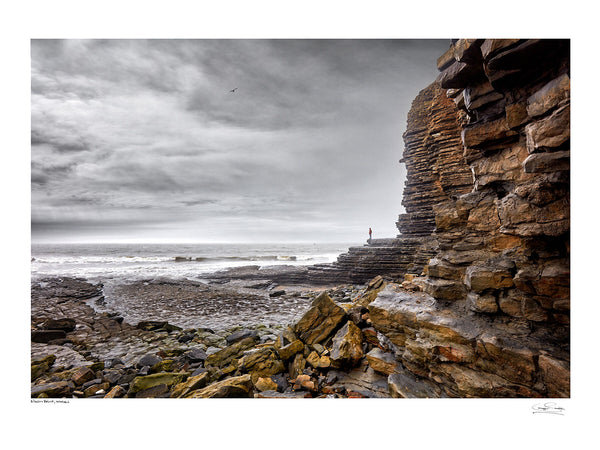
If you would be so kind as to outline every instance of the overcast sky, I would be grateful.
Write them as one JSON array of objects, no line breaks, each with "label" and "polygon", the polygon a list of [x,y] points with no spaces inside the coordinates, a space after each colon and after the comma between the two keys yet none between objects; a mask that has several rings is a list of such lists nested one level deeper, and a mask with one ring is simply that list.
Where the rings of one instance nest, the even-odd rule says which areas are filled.
[{"label": "overcast sky", "polygon": [[404,168],[400,163],[407,113],[414,97],[437,77],[436,60],[448,47],[450,40],[32,40],[31,47],[31,140],[32,242],[52,241],[225,242],[278,242],[293,241],[362,242],[371,226],[375,237],[394,237],[399,233],[394,225],[401,208]]}]

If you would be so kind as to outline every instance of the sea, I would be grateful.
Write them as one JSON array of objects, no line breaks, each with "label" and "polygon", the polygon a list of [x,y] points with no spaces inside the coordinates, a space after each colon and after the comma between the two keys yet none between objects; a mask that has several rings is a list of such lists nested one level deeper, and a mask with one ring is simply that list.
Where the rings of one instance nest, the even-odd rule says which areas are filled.
[{"label": "sea", "polygon": [[333,262],[354,243],[328,243],[236,244],[123,244],[95,243],[91,244],[69,243],[31,243],[31,275],[32,281],[50,277],[61,276],[78,277],[94,281],[117,279],[127,281],[133,281],[155,277],[178,279],[198,280],[205,274],[233,267],[252,265],[264,266],[281,265],[308,265]]}]

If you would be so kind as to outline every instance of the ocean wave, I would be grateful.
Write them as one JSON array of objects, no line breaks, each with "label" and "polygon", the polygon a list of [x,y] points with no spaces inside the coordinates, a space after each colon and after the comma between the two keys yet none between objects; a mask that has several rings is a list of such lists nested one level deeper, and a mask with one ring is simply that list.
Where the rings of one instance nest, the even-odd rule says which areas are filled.
[{"label": "ocean wave", "polygon": [[306,261],[313,260],[313,256],[306,256],[300,257],[293,255],[288,256],[268,255],[263,255],[261,256],[224,256],[204,257],[182,256],[173,257],[173,260],[177,262],[188,262],[192,261],[201,262],[236,261]]}]

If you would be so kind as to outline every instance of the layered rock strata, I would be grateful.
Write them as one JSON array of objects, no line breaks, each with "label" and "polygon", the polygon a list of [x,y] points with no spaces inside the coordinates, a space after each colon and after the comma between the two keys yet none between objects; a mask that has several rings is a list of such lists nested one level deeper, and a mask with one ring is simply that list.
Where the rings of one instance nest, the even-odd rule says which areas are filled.
[{"label": "layered rock strata", "polygon": [[461,129],[466,120],[466,114],[459,111],[453,101],[447,97],[444,90],[434,83],[419,93],[408,115],[407,129],[404,134],[405,148],[402,161],[406,166],[407,173],[402,204],[407,212],[400,215],[396,225],[400,233],[395,239],[371,239],[364,247],[352,247],[332,265],[317,265],[309,268],[308,275],[312,282],[332,281],[362,283],[380,274],[390,280],[400,280],[406,273],[420,275],[429,260],[437,252],[437,242],[433,235],[435,228],[434,206],[472,190],[472,172],[462,157]]},{"label": "layered rock strata", "polygon": [[570,119],[569,42],[564,40],[529,40],[507,39],[499,40],[464,39],[454,42],[449,51],[438,60],[440,85],[469,118],[462,132],[465,159],[473,173],[473,186],[470,192],[436,204],[434,210],[439,253],[428,263],[428,278],[424,286],[426,291],[438,299],[452,301],[466,299],[474,311],[491,314],[501,313],[535,322],[569,323],[570,179]]}]

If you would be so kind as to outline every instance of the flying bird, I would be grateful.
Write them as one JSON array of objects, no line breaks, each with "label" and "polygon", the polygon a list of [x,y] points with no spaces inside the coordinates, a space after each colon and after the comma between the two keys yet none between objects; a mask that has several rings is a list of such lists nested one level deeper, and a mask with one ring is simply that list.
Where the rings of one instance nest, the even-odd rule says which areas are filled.
[{"label": "flying bird", "polygon": [[228,92],[234,93],[238,88],[237,87],[233,89]]}]

